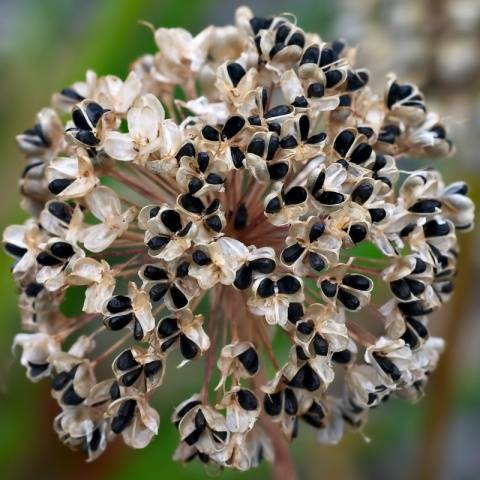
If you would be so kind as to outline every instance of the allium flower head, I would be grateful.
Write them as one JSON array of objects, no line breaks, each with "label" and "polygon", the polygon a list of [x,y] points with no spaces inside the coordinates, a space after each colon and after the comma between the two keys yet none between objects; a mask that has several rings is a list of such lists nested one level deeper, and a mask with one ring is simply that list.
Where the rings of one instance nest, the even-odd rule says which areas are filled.
[{"label": "allium flower head", "polygon": [[[419,398],[443,348],[443,340],[429,336],[429,318],[452,294],[458,252],[456,232],[472,229],[474,209],[464,182],[445,185],[439,172],[420,163],[414,172],[405,171],[404,157],[442,157],[453,151],[440,117],[428,110],[419,88],[389,74],[382,94],[370,90],[368,70],[355,66],[355,51],[341,41],[325,42],[317,35],[304,32],[289,16],[258,18],[245,7],[237,9],[234,26],[209,27],[195,36],[182,29],[157,29],[154,36],[159,52],[136,60],[126,80],[88,72],[86,78],[53,95],[53,106],[40,111],[33,127],[16,137],[27,164],[20,181],[21,205],[32,217],[23,224],[6,227],[3,237],[4,250],[15,260],[12,273],[19,290],[23,332],[15,337],[14,346],[22,349],[21,362],[32,381],[49,378],[60,410],[53,426],[61,441],[95,460],[118,435],[129,447],[144,448],[158,432],[160,421],[154,397],[174,367],[190,368],[190,362],[205,362],[205,374],[200,385],[190,376],[192,396],[171,409],[180,444],[173,457],[180,461],[198,460],[241,470],[256,467],[263,458],[273,462],[281,438],[294,439],[302,428],[314,428],[321,443],[338,443],[346,427],[355,430],[365,427],[369,410],[391,395],[413,400]],[[61,307],[67,291],[83,291],[83,313],[74,318],[63,315]],[[290,344],[289,352],[274,351],[273,336],[285,336]],[[216,388],[212,375],[216,363],[220,379]],[[182,89],[182,100],[173,96]]]}]

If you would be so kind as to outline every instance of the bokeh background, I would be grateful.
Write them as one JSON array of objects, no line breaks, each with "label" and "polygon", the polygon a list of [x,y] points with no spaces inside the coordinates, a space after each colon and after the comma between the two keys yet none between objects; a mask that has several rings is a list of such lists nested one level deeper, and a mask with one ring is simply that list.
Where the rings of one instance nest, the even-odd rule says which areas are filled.
[{"label": "bokeh background", "polygon": [[[23,220],[16,191],[17,178],[23,166],[13,136],[31,125],[36,112],[50,101],[50,94],[83,77],[88,67],[102,75],[109,73],[125,76],[129,63],[142,53],[156,50],[149,30],[136,22],[145,19],[157,26],[182,26],[196,33],[207,24],[230,23],[235,7],[245,2],[213,0],[0,0],[0,227]],[[348,435],[339,447],[318,446],[306,428],[292,449],[301,479],[375,480],[380,479],[475,480],[480,478],[480,273],[480,254],[478,232],[461,237],[462,254],[454,299],[436,320],[436,332],[447,337],[448,347],[438,371],[432,376],[427,397],[415,407],[395,400],[372,414],[366,433],[372,440],[368,443],[359,435]],[[250,3],[258,15],[293,12],[304,29],[319,32],[326,41],[341,36],[358,46],[359,61],[371,70],[375,88],[382,89],[382,76],[394,69],[402,81],[418,81],[433,109],[443,112],[458,150],[454,157],[437,163],[447,180],[465,178],[470,182],[471,194],[479,204],[480,178],[480,6],[479,0],[257,0]],[[57,408],[49,398],[48,384],[30,385],[9,348],[19,325],[15,288],[9,277],[10,259],[2,254],[0,258],[0,478],[8,480],[24,479],[49,480],[77,479],[108,480],[167,478],[172,479],[196,479],[213,477],[248,480],[268,477],[268,466],[246,474],[213,472],[198,465],[180,466],[170,460],[176,445],[176,433],[168,421],[173,405],[188,394],[187,384],[195,373],[185,370],[171,377],[158,402],[164,425],[155,441],[144,451],[127,450],[119,442],[94,464],[85,464],[82,457],[60,445],[50,427]]]}]

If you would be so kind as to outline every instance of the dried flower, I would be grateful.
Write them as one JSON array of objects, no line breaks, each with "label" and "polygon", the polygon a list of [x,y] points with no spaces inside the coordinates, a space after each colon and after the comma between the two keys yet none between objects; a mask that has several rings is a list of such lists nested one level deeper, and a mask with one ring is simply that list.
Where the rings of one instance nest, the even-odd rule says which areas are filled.
[{"label": "dried flower", "polygon": [[[286,16],[258,18],[245,7],[238,9],[233,26],[207,28],[194,37],[183,29],[156,29],[157,54],[140,57],[125,81],[113,76],[99,77],[94,73],[53,96],[54,109],[42,109],[34,126],[16,138],[28,164],[20,182],[23,207],[33,216],[23,224],[6,227],[2,245],[14,260],[13,277],[18,286],[23,332],[15,336],[14,345],[22,347],[21,362],[33,382],[50,376],[53,394],[61,410],[53,426],[64,444],[84,451],[90,461],[100,455],[117,434],[131,447],[144,448],[158,432],[160,418],[151,402],[163,381],[169,355],[178,347],[182,365],[204,358],[206,369],[198,393],[177,406],[172,417],[181,441],[173,458],[185,462],[194,459],[244,471],[257,466],[263,457],[272,462],[281,437],[296,438],[301,421],[316,430],[319,442],[338,443],[346,425],[354,429],[365,428],[369,410],[392,394],[413,401],[420,396],[443,347],[443,340],[429,335],[429,315],[443,305],[452,292],[458,252],[456,233],[473,227],[474,207],[464,182],[445,185],[438,170],[421,168],[407,173],[401,163],[406,153],[420,157],[444,156],[453,150],[438,115],[428,110],[419,88],[389,75],[383,96],[370,91],[368,71],[354,67],[354,50],[340,41],[324,42],[316,35],[306,33]],[[84,286],[83,314],[72,320],[60,312],[66,291],[75,286]],[[291,346],[286,363],[279,365],[271,341],[274,335],[286,335]],[[222,377],[212,392],[211,376],[218,344],[223,342],[217,364]],[[111,374],[97,380],[102,362],[112,361]],[[275,373],[269,382],[261,358],[271,362]],[[183,89],[185,101],[172,97],[177,89]],[[59,112],[72,117],[63,126]],[[375,249],[376,258],[361,253]]]}]

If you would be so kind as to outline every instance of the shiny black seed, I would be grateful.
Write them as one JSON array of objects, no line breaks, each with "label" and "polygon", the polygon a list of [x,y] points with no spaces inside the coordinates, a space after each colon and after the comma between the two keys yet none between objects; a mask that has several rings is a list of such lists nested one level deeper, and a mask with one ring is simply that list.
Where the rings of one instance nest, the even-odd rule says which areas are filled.
[{"label": "shiny black seed", "polygon": [[160,360],[156,360],[146,364],[144,367],[144,371],[146,378],[150,378],[157,374],[162,368],[162,361]]},{"label": "shiny black seed", "polygon": [[133,336],[135,340],[140,341],[143,339],[144,335],[143,329],[140,323],[136,317],[135,316],[133,331]]},{"label": "shiny black seed", "polygon": [[152,250],[159,250],[169,243],[170,239],[169,237],[161,236],[156,236],[152,238],[147,242],[147,246]]},{"label": "shiny black seed", "polygon": [[241,290],[244,290],[250,287],[252,283],[252,268],[248,265],[244,265],[237,270],[235,279],[234,284],[235,287]]},{"label": "shiny black seed", "polygon": [[281,203],[279,197],[274,197],[276,198],[271,199],[266,206],[265,211],[265,212],[269,214],[273,214],[279,212],[281,209]]},{"label": "shiny black seed", "polygon": [[119,386],[117,382],[115,381],[114,381],[111,386],[109,391],[110,397],[113,400],[119,399],[121,395]]},{"label": "shiny black seed", "polygon": [[321,383],[319,376],[316,373],[309,365],[305,365],[300,369],[299,369],[295,376],[290,380],[289,385],[293,387],[302,388],[312,392],[316,390],[320,387]]},{"label": "shiny black seed", "polygon": [[331,48],[325,47],[327,48],[323,48],[321,53],[320,60],[320,66],[323,67],[329,65],[336,60],[336,56],[334,52]]},{"label": "shiny black seed", "polygon": [[125,371],[130,369],[139,365],[139,364],[135,359],[130,349],[129,350],[125,350],[117,359],[116,361],[116,365],[120,370]]},{"label": "shiny black seed", "polygon": [[75,181],[72,179],[60,179],[60,178],[52,181],[48,184],[48,188],[51,193],[55,195],[59,194],[63,191],[70,185]]},{"label": "shiny black seed", "polygon": [[282,396],[280,392],[276,393],[266,394],[264,398],[264,409],[266,413],[270,416],[276,416],[280,414],[282,409]]},{"label": "shiny black seed", "polygon": [[238,169],[243,167],[243,162],[245,158],[244,154],[243,153],[239,147],[235,146],[230,148],[231,158],[232,156],[232,162],[234,166],[234,167]]},{"label": "shiny black seed", "polygon": [[126,296],[120,295],[115,296],[108,302],[106,307],[109,312],[113,314],[122,312],[128,309],[132,308],[132,303],[130,298]]},{"label": "shiny black seed", "polygon": [[324,293],[326,297],[331,298],[335,296],[337,292],[337,284],[329,281],[330,280],[323,280],[321,283],[321,289],[323,293]]},{"label": "shiny black seed", "polygon": [[356,274],[346,274],[341,282],[345,285],[358,290],[366,291],[370,289],[371,285],[371,281],[366,277],[362,275]]},{"label": "shiny black seed", "polygon": [[98,122],[102,116],[105,112],[105,110],[97,103],[93,102],[89,102],[86,107],[86,113],[90,121],[93,126],[96,126]]},{"label": "shiny black seed", "polygon": [[377,223],[383,221],[386,217],[386,211],[382,208],[370,208],[372,209],[368,209],[372,222]]},{"label": "shiny black seed", "polygon": [[412,317],[411,317],[406,316],[405,319],[408,323],[417,333],[421,338],[427,338],[428,336],[428,331],[424,324],[418,320]]},{"label": "shiny black seed", "polygon": [[222,139],[228,139],[232,138],[236,135],[241,131],[245,124],[245,119],[240,116],[231,116],[226,122],[223,128],[221,133]]},{"label": "shiny black seed", "polygon": [[348,232],[350,237],[355,244],[359,243],[365,239],[367,235],[367,231],[366,227],[362,225],[355,224],[350,227],[350,228]]},{"label": "shiny black seed", "polygon": [[300,204],[306,201],[307,197],[307,192],[302,186],[296,186],[287,191],[283,196],[285,205],[295,205]]},{"label": "shiny black seed", "polygon": [[298,360],[303,361],[307,361],[309,358],[305,352],[302,347],[298,346],[294,348],[295,349],[297,357]]},{"label": "shiny black seed", "polygon": [[211,173],[207,175],[206,179],[206,183],[213,185],[220,185],[224,183],[224,179],[217,174],[213,173]]},{"label": "shiny black seed", "polygon": [[301,334],[308,335],[313,332],[313,326],[312,322],[308,321],[309,322],[301,322],[297,323],[296,327],[297,329]]},{"label": "shiny black seed", "polygon": [[321,256],[314,252],[310,252],[308,256],[309,263],[312,269],[318,272],[324,270],[326,266],[325,262]]},{"label": "shiny black seed", "polygon": [[322,421],[325,416],[325,414],[321,406],[314,402],[307,412],[303,416],[302,414],[302,418],[306,423],[315,428],[323,428],[323,423]]},{"label": "shiny black seed", "polygon": [[356,296],[345,290],[341,288],[339,288],[337,295],[337,299],[349,310],[357,310],[360,306],[360,302]]},{"label": "shiny black seed", "polygon": [[198,441],[202,432],[202,430],[198,429],[196,429],[191,432],[184,440],[187,445],[192,446]]},{"label": "shiny black seed", "polygon": [[307,139],[306,144],[314,145],[322,142],[326,139],[326,135],[324,132],[320,132],[320,133],[314,135]]},{"label": "shiny black seed", "polygon": [[345,95],[341,95],[339,99],[339,106],[342,107],[350,107],[352,102],[351,96],[347,94],[343,94]]},{"label": "shiny black seed", "polygon": [[412,274],[419,274],[423,273],[427,269],[427,265],[425,261],[418,257],[415,258],[416,262],[414,269],[412,272]]},{"label": "shiny black seed", "polygon": [[160,217],[162,222],[170,231],[175,232],[181,230],[182,226],[181,218],[179,213],[174,210],[165,210],[161,213]]},{"label": "shiny black seed", "polygon": [[160,301],[165,295],[169,289],[169,284],[167,283],[160,283],[153,285],[149,292],[149,296],[151,300],[151,301],[156,302]]},{"label": "shiny black seed", "polygon": [[313,45],[309,47],[304,51],[300,64],[301,65],[310,63],[317,64],[318,62],[320,53],[318,45]]},{"label": "shiny black seed", "polygon": [[401,373],[397,366],[388,358],[375,352],[374,351],[373,356],[379,365],[381,369],[395,381],[399,380],[401,377]]},{"label": "shiny black seed", "polygon": [[294,263],[302,254],[305,250],[305,248],[300,245],[301,244],[296,243],[286,248],[282,251],[282,259],[285,263],[289,265]]},{"label": "shiny black seed", "polygon": [[287,25],[283,24],[278,29],[276,33],[275,39],[275,43],[284,43],[290,32],[290,28]]},{"label": "shiny black seed", "polygon": [[283,294],[293,294],[297,292],[301,289],[301,284],[299,280],[295,277],[290,275],[286,275],[279,279],[277,282],[278,293]]},{"label": "shiny black seed", "polygon": [[260,126],[261,124],[261,120],[259,116],[257,115],[251,115],[253,116],[249,116],[247,119],[250,125],[255,126]]},{"label": "shiny black seed", "polygon": [[268,29],[271,25],[273,20],[272,18],[254,17],[249,21],[254,34],[256,35],[260,30]]},{"label": "shiny black seed", "polygon": [[27,249],[10,243],[5,243],[4,246],[5,250],[11,255],[19,258],[24,256],[27,251]]},{"label": "shiny black seed", "polygon": [[91,130],[91,127],[86,118],[83,111],[79,108],[78,107],[74,107],[72,111],[72,118],[74,125],[78,128],[82,130]]},{"label": "shiny black seed", "polygon": [[211,264],[211,261],[212,262],[209,256],[201,250],[195,250],[192,255],[192,259],[197,265],[201,266],[205,266]]},{"label": "shiny black seed", "polygon": [[214,128],[212,126],[206,125],[202,130],[202,134],[205,139],[211,141],[219,141],[220,139],[220,133]]},{"label": "shiny black seed", "polygon": [[75,138],[80,142],[86,145],[90,146],[94,146],[100,144],[100,140],[96,138],[93,132],[88,130],[78,130],[75,134]]},{"label": "shiny black seed", "polygon": [[253,347],[249,347],[249,348],[238,356],[239,360],[246,370],[250,375],[254,375],[258,371],[259,365],[259,361],[257,353]]},{"label": "shiny black seed", "polygon": [[297,108],[304,108],[308,107],[308,103],[307,99],[303,96],[297,96],[291,104],[293,106]]},{"label": "shiny black seed", "polygon": [[176,155],[176,159],[179,160],[183,157],[185,156],[190,157],[194,157],[196,153],[196,152],[195,148],[192,143],[188,143],[184,144],[178,151]]},{"label": "shiny black seed", "polygon": [[129,314],[114,316],[115,317],[110,317],[106,319],[106,323],[109,329],[113,331],[117,331],[122,329],[128,325],[132,320],[134,318],[134,314],[132,313],[127,313]]},{"label": "shiny black seed", "polygon": [[61,265],[63,261],[45,252],[41,252],[37,255],[36,259],[37,263],[42,266],[54,266]]},{"label": "shiny black seed", "polygon": [[185,194],[180,197],[180,202],[183,208],[189,212],[196,214],[200,214],[203,212],[204,208],[203,202],[199,198],[194,196],[190,194]]},{"label": "shiny black seed", "polygon": [[335,86],[342,80],[343,76],[341,71],[337,70],[331,70],[325,73],[326,80],[326,87],[328,88],[332,88]]},{"label": "shiny black seed", "polygon": [[246,228],[248,219],[248,212],[246,207],[244,203],[241,203],[238,208],[235,214],[234,219],[234,229],[239,230]]},{"label": "shiny black seed", "polygon": [[351,195],[352,200],[357,203],[362,204],[366,202],[370,197],[373,192],[373,186],[369,183],[363,183],[359,185],[353,190],[353,191]]},{"label": "shiny black seed", "polygon": [[121,380],[124,386],[129,387],[133,385],[140,376],[143,370],[143,366],[139,366],[139,367],[123,375],[122,374]]},{"label": "shiny black seed", "polygon": [[266,274],[273,272],[276,266],[275,261],[269,258],[259,258],[250,262],[250,266],[253,270],[261,273]]},{"label": "shiny black seed", "polygon": [[270,132],[278,133],[276,134],[279,135],[281,134],[281,127],[280,123],[276,122],[268,122],[267,125]]},{"label": "shiny black seed", "polygon": [[147,279],[152,280],[168,280],[168,274],[164,269],[157,267],[153,265],[148,265],[143,269],[143,274]]},{"label": "shiny black seed", "polygon": [[25,289],[25,293],[28,297],[33,298],[34,298],[44,289],[43,285],[40,284],[35,282],[30,282]]},{"label": "shiny black seed", "polygon": [[404,227],[400,232],[400,237],[405,237],[409,235],[414,231],[417,225],[415,224],[417,223],[410,223]]},{"label": "shiny black seed", "polygon": [[236,62],[234,62],[227,65],[227,72],[229,76],[233,86],[236,87],[243,77],[245,76],[246,72],[242,65]]},{"label": "shiny black seed", "polygon": [[369,79],[367,72],[363,71],[359,71],[355,72],[352,71],[348,71],[347,76],[347,91],[355,91],[361,88],[367,84]]},{"label": "shiny black seed", "polygon": [[322,337],[319,334],[315,334],[314,338],[313,339],[313,346],[314,350],[317,355],[326,356],[328,353],[328,342]]},{"label": "shiny black seed", "polygon": [[55,242],[50,246],[50,250],[53,255],[59,258],[63,259],[67,259],[73,256],[75,253],[72,247],[69,243],[63,242]]},{"label": "shiny black seed", "polygon": [[345,130],[338,134],[334,143],[334,148],[343,158],[347,154],[353,143],[355,139],[354,135],[350,130]]},{"label": "shiny black seed", "polygon": [[297,302],[293,302],[289,304],[288,309],[288,319],[291,323],[295,324],[303,317],[304,313],[303,305]]},{"label": "shiny black seed", "polygon": [[188,303],[188,300],[182,291],[175,286],[170,287],[170,295],[174,304],[176,308],[180,309],[186,307]]},{"label": "shiny black seed", "polygon": [[385,167],[386,163],[387,163],[386,160],[385,156],[381,154],[376,154],[374,165],[373,164],[372,169],[375,173]]},{"label": "shiny black seed", "polygon": [[403,279],[401,279],[394,281],[390,282],[390,288],[393,294],[401,300],[406,300],[411,297],[410,296],[411,294],[410,289],[407,282]]},{"label": "shiny black seed", "polygon": [[337,56],[340,55],[340,54],[345,47],[345,42],[344,42],[340,40],[336,40],[332,42],[331,46],[333,50]]},{"label": "shiny black seed", "polygon": [[152,208],[151,209],[149,212],[149,218],[154,218],[159,212],[160,211],[160,207],[158,206],[156,206]]},{"label": "shiny black seed", "polygon": [[206,219],[205,222],[210,229],[218,233],[222,230],[222,223],[220,218],[217,214]]},{"label": "shiny black seed", "polygon": [[67,224],[70,223],[72,216],[72,207],[66,203],[62,202],[58,202],[54,201],[49,203],[48,207],[48,211],[54,216]]},{"label": "shiny black seed", "polygon": [[364,126],[361,126],[357,127],[358,132],[364,135],[368,138],[372,137],[374,133],[374,130],[370,127]]},{"label": "shiny black seed", "polygon": [[271,135],[269,141],[267,149],[266,161],[267,159],[268,161],[273,159],[280,145],[280,143],[279,139],[277,135]]},{"label": "shiny black seed", "polygon": [[226,431],[212,431],[212,435],[214,440],[218,443],[225,443],[225,440],[226,442],[228,436],[228,432]]},{"label": "shiny black seed", "polygon": [[247,151],[249,153],[251,153],[261,157],[264,153],[265,149],[265,142],[262,138],[258,137],[254,137],[251,141],[248,146]]},{"label": "shiny black seed", "polygon": [[111,428],[114,433],[118,434],[122,432],[131,422],[134,416],[136,405],[136,400],[130,399],[122,403],[118,411],[118,415],[112,419]]},{"label": "shiny black seed", "polygon": [[323,234],[325,230],[325,224],[323,223],[318,222],[318,223],[313,224],[310,230],[309,236],[309,240],[311,244],[312,243],[319,239]]},{"label": "shiny black seed", "polygon": [[307,140],[309,134],[310,128],[310,121],[307,115],[302,115],[300,118],[298,123],[301,136],[301,140],[303,141]]},{"label": "shiny black seed", "polygon": [[199,169],[201,172],[205,172],[208,167],[209,163],[209,156],[207,152],[199,152],[198,156],[197,157],[197,162]]},{"label": "shiny black seed", "polygon": [[295,32],[290,38],[288,45],[295,45],[301,47],[299,48],[303,48],[305,44],[305,39],[304,35],[300,32]]},{"label": "shiny black seed", "polygon": [[280,144],[281,148],[285,149],[289,149],[294,148],[299,145],[296,139],[293,135],[288,135],[280,140]]},{"label": "shiny black seed", "polygon": [[160,338],[166,338],[173,334],[179,330],[177,322],[178,321],[174,318],[163,318],[165,319],[161,320],[158,326],[157,331]]},{"label": "shiny black seed", "polygon": [[101,431],[98,428],[93,431],[90,442],[88,443],[88,447],[86,447],[86,449],[87,453],[89,448],[91,450],[90,451],[94,452],[99,448],[102,437]]},{"label": "shiny black seed", "polygon": [[213,213],[217,211],[220,206],[220,202],[219,199],[214,199],[209,205],[205,211],[204,213],[207,215],[213,214]]},{"label": "shiny black seed", "polygon": [[372,153],[372,148],[369,144],[365,143],[361,143],[356,147],[351,155],[350,159],[353,163],[357,164],[361,164],[367,161],[370,157]]},{"label": "shiny black seed", "polygon": [[409,208],[409,211],[415,213],[420,213],[425,214],[430,213],[434,213],[441,208],[441,202],[434,199],[424,199],[417,202]]},{"label": "shiny black seed", "polygon": [[418,316],[422,316],[427,314],[431,312],[431,309],[425,308],[421,301],[413,301],[412,302],[398,303],[398,307],[403,314],[414,317]]},{"label": "shiny black seed", "polygon": [[188,360],[195,358],[199,350],[196,344],[187,337],[184,334],[180,335],[180,350],[184,358]]},{"label": "shiny black seed", "polygon": [[189,263],[186,261],[184,261],[179,264],[176,271],[176,277],[179,278],[183,278],[187,276],[188,275],[189,267]]},{"label": "shiny black seed", "polygon": [[161,349],[163,352],[167,351],[170,347],[176,343],[178,337],[176,336],[175,336],[162,343],[161,348]]},{"label": "shiny black seed", "polygon": [[70,385],[64,392],[62,396],[62,401],[65,405],[72,406],[76,406],[81,404],[84,400],[84,398],[79,396],[75,391],[73,385]]},{"label": "shiny black seed", "polygon": [[239,405],[245,410],[250,411],[256,410],[258,407],[258,401],[254,394],[250,390],[242,389],[237,392],[237,397]]},{"label": "shiny black seed", "polygon": [[415,349],[418,345],[419,343],[418,338],[415,334],[411,329],[407,327],[405,331],[401,337],[404,341],[411,349]]},{"label": "shiny black seed", "polygon": [[321,83],[318,82],[310,84],[307,90],[307,96],[310,97],[315,98],[319,98],[324,96],[325,90],[324,85]]},{"label": "shiny black seed", "polygon": [[269,110],[264,114],[264,118],[268,119],[269,118],[277,117],[287,115],[292,112],[292,107],[288,105],[279,105],[274,107]]},{"label": "shiny black seed", "polygon": [[269,53],[269,56],[271,60],[278,52],[279,52],[285,48],[285,45],[282,43],[276,43],[272,48]]},{"label": "shiny black seed", "polygon": [[389,90],[387,97],[387,105],[390,109],[394,104],[400,100],[404,99],[410,95],[411,95],[413,91],[413,87],[410,85],[401,85],[396,82],[393,82]]},{"label": "shiny black seed", "polygon": [[352,357],[352,352],[347,349],[341,351],[333,353],[332,356],[332,360],[340,364],[346,364],[350,362]]},{"label": "shiny black seed", "polygon": [[83,96],[77,93],[74,89],[70,88],[67,87],[67,88],[62,89],[60,93],[64,96],[68,97],[70,99],[74,100],[78,102],[82,101],[84,98]]},{"label": "shiny black seed", "polygon": [[425,290],[425,285],[423,282],[413,279],[409,279],[405,280],[407,281],[409,287],[412,294],[417,296],[422,294]]},{"label": "shiny black seed", "polygon": [[323,191],[319,193],[318,193],[314,196],[316,200],[320,203],[324,205],[337,205],[342,203],[345,199],[344,195],[341,193],[336,192],[332,191]]},{"label": "shiny black seed", "polygon": [[201,404],[202,403],[198,400],[194,400],[185,404],[181,409],[176,412],[176,416],[181,419],[182,418],[191,410],[196,406]]},{"label": "shiny black seed", "polygon": [[274,286],[274,282],[269,278],[264,278],[259,284],[257,290],[257,294],[262,298],[267,298],[273,295],[274,295],[275,291]]},{"label": "shiny black seed", "polygon": [[450,228],[447,222],[442,223],[435,220],[430,220],[423,225],[423,230],[426,237],[430,237],[445,236],[450,232]]},{"label": "shiny black seed", "polygon": [[56,391],[60,391],[65,388],[68,383],[73,379],[73,376],[70,371],[68,372],[61,372],[59,373],[53,378],[52,383],[52,389]]}]

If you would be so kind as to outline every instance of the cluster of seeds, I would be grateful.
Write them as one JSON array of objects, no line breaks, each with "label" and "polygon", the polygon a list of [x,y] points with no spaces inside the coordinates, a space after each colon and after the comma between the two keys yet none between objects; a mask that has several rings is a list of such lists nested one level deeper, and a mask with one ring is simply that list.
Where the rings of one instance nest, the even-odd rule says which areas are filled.
[{"label": "cluster of seeds", "polygon": [[[159,415],[149,402],[164,380],[167,362],[180,358],[180,366],[204,357],[205,373],[201,390],[175,408],[172,417],[181,441],[174,457],[182,462],[193,459],[242,470],[257,466],[263,457],[272,461],[282,434],[290,440],[296,437],[301,421],[317,430],[319,442],[338,443],[346,428],[363,429],[369,411],[393,395],[412,400],[418,399],[443,347],[443,340],[429,336],[428,318],[452,293],[458,250],[456,232],[472,228],[473,206],[463,181],[446,186],[437,170],[425,167],[409,173],[400,166],[403,158],[447,156],[453,148],[437,115],[427,110],[422,93],[415,86],[388,76],[383,96],[370,91],[368,71],[354,67],[355,51],[341,41],[323,42],[317,34],[305,33],[288,17],[259,18],[240,7],[233,26],[209,27],[195,36],[182,29],[156,29],[154,33],[159,52],[137,59],[125,81],[113,76],[99,77],[94,73],[53,96],[53,108],[42,109],[33,128],[16,137],[28,163],[19,182],[23,207],[32,217],[22,225],[8,226],[3,235],[4,250],[15,259],[12,273],[19,289],[23,332],[13,342],[22,348],[21,362],[32,381],[51,378],[52,394],[62,410],[53,423],[61,442],[84,451],[90,460],[99,456],[117,435],[134,448],[144,448],[158,431]],[[84,294],[83,312],[73,317],[61,313],[65,295],[71,289]],[[291,347],[287,357],[272,347],[273,337],[285,336]],[[221,377],[216,389],[210,389],[215,360]]]}]

